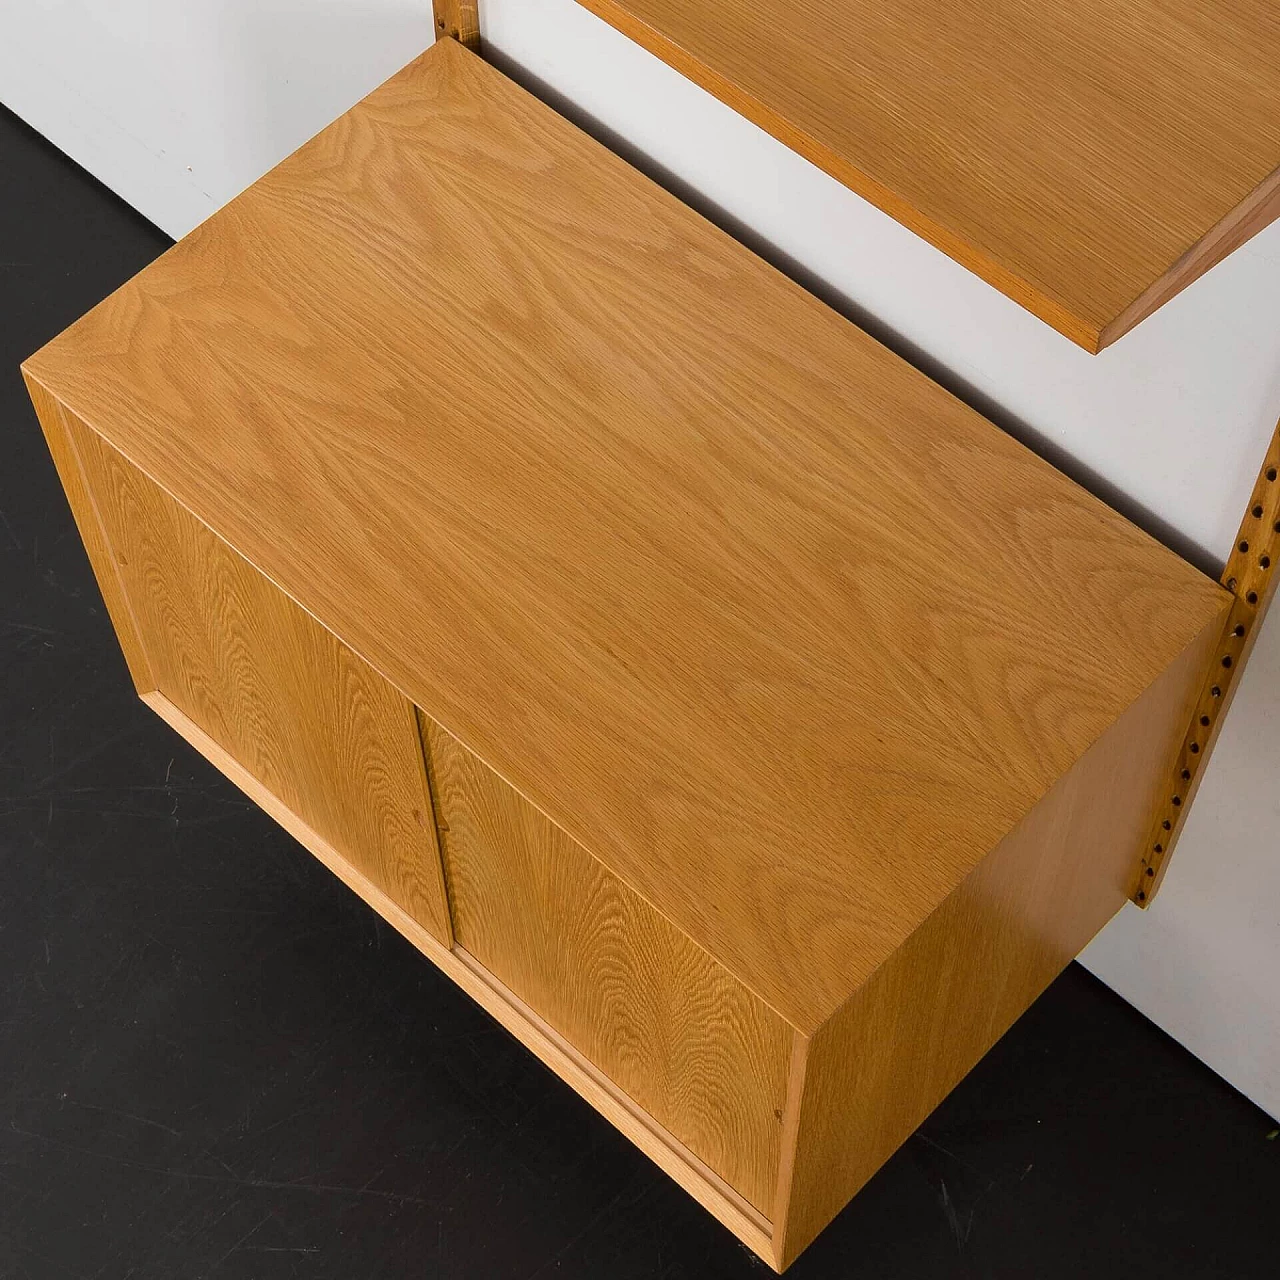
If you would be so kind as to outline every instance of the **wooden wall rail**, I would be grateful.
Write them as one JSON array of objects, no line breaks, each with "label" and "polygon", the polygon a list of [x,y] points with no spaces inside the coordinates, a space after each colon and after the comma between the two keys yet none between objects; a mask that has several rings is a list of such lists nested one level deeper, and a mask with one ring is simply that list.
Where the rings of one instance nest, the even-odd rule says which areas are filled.
[{"label": "wooden wall rail", "polygon": [[1235,597],[1223,633],[1206,673],[1184,737],[1157,804],[1154,819],[1139,858],[1131,898],[1139,907],[1149,906],[1162,881],[1225,718],[1280,579],[1280,423],[1267,450],[1220,582]]},{"label": "wooden wall rail", "polygon": [[480,42],[480,33],[478,9],[478,0],[433,0],[433,8],[437,38],[454,38],[473,50],[478,50]]}]

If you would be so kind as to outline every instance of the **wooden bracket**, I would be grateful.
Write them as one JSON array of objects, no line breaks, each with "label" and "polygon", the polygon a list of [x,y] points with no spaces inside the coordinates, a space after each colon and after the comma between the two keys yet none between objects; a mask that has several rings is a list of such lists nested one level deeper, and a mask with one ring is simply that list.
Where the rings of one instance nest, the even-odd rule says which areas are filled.
[{"label": "wooden bracket", "polygon": [[436,38],[453,38],[471,49],[479,51],[480,33],[478,13],[478,0],[433,0],[433,9],[435,21]]},{"label": "wooden bracket", "polygon": [[1189,725],[1165,787],[1145,845],[1140,854],[1136,879],[1131,891],[1131,899],[1142,908],[1150,904],[1158,888],[1241,675],[1280,577],[1280,424],[1272,438],[1221,581],[1234,598],[1220,642],[1207,673]]}]

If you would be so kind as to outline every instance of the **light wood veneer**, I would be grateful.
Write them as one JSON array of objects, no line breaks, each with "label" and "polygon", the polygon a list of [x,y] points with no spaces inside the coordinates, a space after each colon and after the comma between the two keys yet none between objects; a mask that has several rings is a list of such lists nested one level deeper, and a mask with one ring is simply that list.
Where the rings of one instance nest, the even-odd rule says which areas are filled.
[{"label": "light wood veneer", "polygon": [[141,695],[180,731],[771,1264],[787,1264],[1124,900],[1197,695],[1221,639],[1232,597],[451,40],[443,40],[25,364],[34,400]]},{"label": "light wood veneer", "polygon": [[671,924],[433,722],[424,722],[457,944],[539,1013],[624,1091],[766,1216],[772,1211],[792,1040],[788,1025]]}]

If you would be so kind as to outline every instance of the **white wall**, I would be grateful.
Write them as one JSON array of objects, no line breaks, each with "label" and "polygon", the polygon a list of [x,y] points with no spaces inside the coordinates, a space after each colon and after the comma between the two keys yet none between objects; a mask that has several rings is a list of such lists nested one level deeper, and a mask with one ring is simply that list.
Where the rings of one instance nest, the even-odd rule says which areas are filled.
[{"label": "white wall", "polygon": [[169,234],[180,237],[432,42],[431,0],[0,0],[0,100]]},{"label": "white wall", "polygon": [[[1207,569],[1224,561],[1280,406],[1280,224],[1273,226],[1099,357],[1091,357],[567,0],[481,0],[483,30],[491,57],[544,92],[832,302]],[[431,42],[429,0],[0,0],[0,99],[173,235],[184,232]],[[1255,1100],[1280,1116],[1280,675],[1280,621],[1273,619],[1259,643],[1160,896],[1146,914],[1128,907],[1082,957],[1089,967]]]}]

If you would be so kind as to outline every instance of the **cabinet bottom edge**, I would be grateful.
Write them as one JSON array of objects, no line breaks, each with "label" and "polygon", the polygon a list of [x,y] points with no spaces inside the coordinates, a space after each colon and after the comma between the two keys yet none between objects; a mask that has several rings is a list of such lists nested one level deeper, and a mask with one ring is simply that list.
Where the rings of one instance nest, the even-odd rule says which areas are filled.
[{"label": "cabinet bottom edge", "polygon": [[402,935],[648,1157],[751,1250],[776,1270],[772,1222],[622,1091],[461,946],[449,949],[404,911],[167,698],[156,691],[140,695],[143,702]]}]

